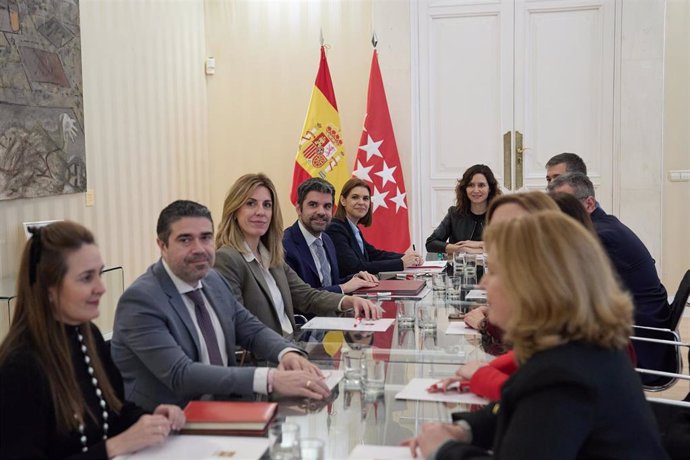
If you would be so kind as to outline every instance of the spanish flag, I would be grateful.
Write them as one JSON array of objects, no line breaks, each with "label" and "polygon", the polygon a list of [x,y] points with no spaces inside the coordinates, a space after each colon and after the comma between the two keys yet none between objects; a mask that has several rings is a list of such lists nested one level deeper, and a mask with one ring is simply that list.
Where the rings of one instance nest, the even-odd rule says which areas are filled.
[{"label": "spanish flag", "polygon": [[321,46],[321,56],[320,63],[300,141],[294,168],[291,195],[291,200],[294,205],[297,201],[297,188],[305,180],[311,177],[320,177],[330,182],[336,188],[336,200],[343,185],[349,178],[350,174],[345,156],[344,145],[341,132],[339,115],[324,46]]}]

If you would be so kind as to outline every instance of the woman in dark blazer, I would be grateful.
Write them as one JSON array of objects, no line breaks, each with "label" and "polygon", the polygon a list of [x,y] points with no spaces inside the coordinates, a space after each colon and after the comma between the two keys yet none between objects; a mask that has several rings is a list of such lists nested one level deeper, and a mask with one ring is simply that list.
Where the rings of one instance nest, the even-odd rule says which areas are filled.
[{"label": "woman in dark blazer", "polygon": [[477,164],[468,168],[458,182],[455,190],[456,196],[456,204],[448,209],[447,214],[439,225],[426,240],[426,251],[433,253],[449,253],[460,252],[479,253],[483,252],[482,234],[486,220],[486,212],[494,198],[501,195],[501,191],[491,169],[487,165]]},{"label": "woman in dark blazer", "polygon": [[344,277],[364,271],[371,273],[378,273],[384,271],[401,271],[405,268],[420,264],[423,260],[414,250],[403,253],[390,252],[378,249],[366,242],[357,225],[371,226],[372,220],[372,210],[370,204],[371,190],[369,185],[363,180],[356,178],[351,178],[343,186],[335,216],[326,231],[333,241],[337,253],[340,275]]},{"label": "woman in dark blazer", "polygon": [[357,316],[379,318],[379,308],[366,299],[314,289],[303,281],[285,262],[282,240],[282,218],[275,187],[270,179],[262,174],[246,174],[238,179],[229,191],[224,203],[222,220],[216,238],[216,256],[214,268],[227,279],[237,299],[260,320],[279,334],[287,335],[295,331],[294,313],[303,313],[323,316],[332,315],[339,311],[354,309]]},{"label": "woman in dark blazer", "polygon": [[448,459],[650,459],[666,459],[652,413],[626,350],[632,327],[632,304],[629,296],[621,291],[609,262],[595,236],[574,220],[558,211],[544,211],[488,226],[485,236],[490,270],[482,280],[489,303],[489,320],[504,330],[507,338],[513,345],[519,368],[503,386],[500,401],[478,412],[457,414],[454,425],[434,424],[425,425],[418,436],[408,442],[415,452],[418,446],[425,458]]},{"label": "woman in dark blazer", "polygon": [[98,303],[106,288],[101,277],[103,263],[91,231],[74,222],[58,222],[32,231],[32,235],[23,251],[18,277],[15,313],[7,336],[0,347],[0,458],[65,458],[104,459],[131,453],[164,440],[172,430],[181,429],[185,422],[181,408],[170,405],[159,405],[151,416],[132,403],[123,400],[124,389],[122,380],[99,330],[91,321],[99,315]]}]

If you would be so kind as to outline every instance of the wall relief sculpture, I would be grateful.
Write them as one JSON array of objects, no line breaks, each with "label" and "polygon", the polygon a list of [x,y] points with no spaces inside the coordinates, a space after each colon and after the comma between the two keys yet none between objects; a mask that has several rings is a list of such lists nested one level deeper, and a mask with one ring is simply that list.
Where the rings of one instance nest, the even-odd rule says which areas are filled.
[{"label": "wall relief sculpture", "polygon": [[0,0],[0,200],[16,199],[83,192],[86,188],[86,175],[79,12],[79,0]]}]

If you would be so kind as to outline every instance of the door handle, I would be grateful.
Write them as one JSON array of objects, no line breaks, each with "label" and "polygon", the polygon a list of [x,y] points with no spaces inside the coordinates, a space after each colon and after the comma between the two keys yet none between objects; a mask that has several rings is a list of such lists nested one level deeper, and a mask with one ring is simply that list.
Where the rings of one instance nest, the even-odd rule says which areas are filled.
[{"label": "door handle", "polygon": [[517,130],[515,133],[515,142],[516,146],[515,151],[515,165],[516,185],[516,189],[520,189],[523,185],[523,154],[526,149],[523,148],[523,134]]},{"label": "door handle", "polygon": [[503,136],[504,162],[504,168],[503,172],[504,178],[504,187],[508,190],[512,190],[512,178],[511,155],[512,146],[511,143],[511,131],[507,131]]}]

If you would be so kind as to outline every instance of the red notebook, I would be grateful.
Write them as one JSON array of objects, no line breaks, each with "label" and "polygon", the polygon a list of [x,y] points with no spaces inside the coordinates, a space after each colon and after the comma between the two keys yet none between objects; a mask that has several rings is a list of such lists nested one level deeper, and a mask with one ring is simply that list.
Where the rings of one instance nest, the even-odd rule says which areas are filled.
[{"label": "red notebook", "polygon": [[422,291],[426,284],[426,282],[422,280],[380,280],[378,286],[367,288],[361,288],[353,292],[354,295],[375,295],[381,293],[390,293],[391,296],[414,296],[418,294]]},{"label": "red notebook", "polygon": [[277,403],[273,402],[220,401],[190,401],[184,410],[187,421],[181,433],[190,434],[206,434],[258,436],[265,434],[268,424],[276,413]]}]

